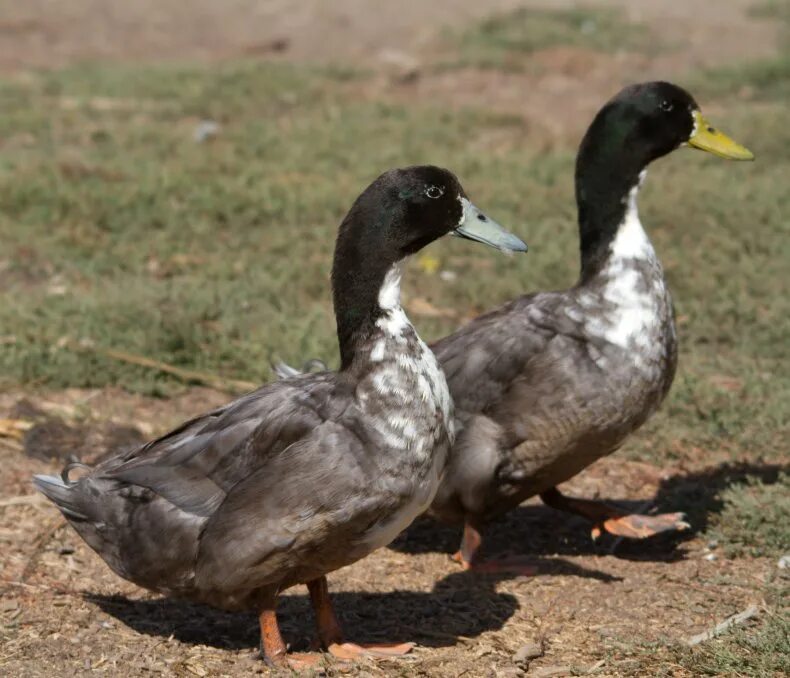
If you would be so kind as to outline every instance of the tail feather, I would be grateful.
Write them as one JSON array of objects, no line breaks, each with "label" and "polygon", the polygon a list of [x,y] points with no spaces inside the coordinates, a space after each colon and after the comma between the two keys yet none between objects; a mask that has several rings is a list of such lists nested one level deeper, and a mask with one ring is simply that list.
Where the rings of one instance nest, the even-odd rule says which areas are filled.
[{"label": "tail feather", "polygon": [[37,489],[42,492],[45,496],[58,506],[61,511],[67,518],[86,521],[89,517],[84,511],[79,493],[74,488],[74,483],[66,483],[61,476],[43,475],[34,475],[33,481]]},{"label": "tail feather", "polygon": [[283,380],[309,373],[316,371],[325,371],[328,369],[326,364],[319,359],[311,359],[306,362],[301,370],[291,366],[284,362],[271,363],[272,368],[279,380]]}]

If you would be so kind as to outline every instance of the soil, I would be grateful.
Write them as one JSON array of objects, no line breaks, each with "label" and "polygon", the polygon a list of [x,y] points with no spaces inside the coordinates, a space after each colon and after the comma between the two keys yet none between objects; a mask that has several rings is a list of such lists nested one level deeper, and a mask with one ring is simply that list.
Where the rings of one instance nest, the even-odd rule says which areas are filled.
[{"label": "soil", "polygon": [[[705,518],[682,535],[635,543],[590,539],[588,525],[531,501],[489,528],[488,552],[516,551],[530,555],[538,573],[532,577],[495,577],[462,573],[448,557],[458,544],[459,532],[422,519],[390,547],[330,577],[330,585],[349,638],[356,640],[414,640],[419,644],[411,655],[396,661],[363,661],[351,667],[328,663],[329,674],[467,676],[641,675],[635,644],[680,642],[760,600],[759,591],[776,564],[763,559],[727,560],[700,538]],[[778,43],[774,26],[745,14],[750,1],[718,2],[714,12],[708,0],[614,2],[677,46],[652,56],[589,53],[571,48],[552,48],[534,56],[545,67],[524,75],[466,69],[443,73],[426,67],[441,51],[441,29],[461,26],[493,11],[535,2],[454,0],[405,1],[372,7],[364,0],[255,1],[71,0],[67,3],[0,0],[0,70],[12,78],[29,69],[56,68],[84,60],[145,61],[206,61],[244,57],[347,62],[377,72],[362,95],[428,98],[455,106],[486,101],[495,109],[517,113],[552,135],[577,134],[579,126],[621,82],[635,78],[680,76],[691,68],[771,54]],[[188,417],[228,400],[225,393],[196,388],[166,402],[114,391],[15,392],[0,394],[0,418],[19,418],[35,422],[19,439],[0,436],[0,672],[7,676],[103,675],[215,676],[266,672],[256,655],[257,629],[254,615],[229,614],[156,597],[116,577],[30,486],[32,473],[57,472],[72,455],[88,460],[149,438]],[[720,475],[716,450],[705,452],[706,467],[691,459],[663,469],[614,457],[599,462],[563,489],[578,495],[659,504],[686,482],[707,488],[712,503]],[[307,648],[314,634],[305,590],[296,587],[283,596],[280,610],[284,634],[294,648]],[[687,675],[681,667],[669,667],[670,674]]]},{"label": "soil", "polygon": [[[703,455],[708,467],[685,464],[661,468],[611,457],[596,464],[563,488],[577,496],[604,497],[643,511],[656,504],[669,511],[667,500],[685,486],[705,487],[701,517],[686,533],[635,543],[605,537],[594,543],[585,521],[560,514],[532,500],[491,526],[486,535],[488,554],[525,553],[537,572],[533,577],[490,576],[462,572],[449,558],[459,540],[459,530],[421,519],[389,547],[330,577],[330,586],[348,637],[358,641],[417,641],[415,652],[401,659],[342,665],[326,660],[326,672],[365,675],[497,676],[534,675],[640,675],[639,645],[678,643],[761,600],[759,591],[777,565],[768,559],[727,560],[698,535],[705,526],[705,508],[713,508],[724,477],[714,451]],[[189,390],[167,402],[113,390],[72,391],[9,393],[0,396],[0,418],[23,418],[34,425],[19,437],[0,437],[0,540],[3,556],[0,567],[0,665],[5,676],[94,675],[232,676],[266,671],[256,656],[257,620],[253,614],[231,614],[156,596],[116,577],[43,498],[31,492],[31,474],[58,471],[72,454],[89,461],[163,431],[192,414],[224,402],[228,395],[205,389]],[[280,610],[283,632],[293,649],[309,649],[314,634],[306,590],[299,586],[282,595]],[[542,655],[528,660],[514,660],[521,653]]]}]

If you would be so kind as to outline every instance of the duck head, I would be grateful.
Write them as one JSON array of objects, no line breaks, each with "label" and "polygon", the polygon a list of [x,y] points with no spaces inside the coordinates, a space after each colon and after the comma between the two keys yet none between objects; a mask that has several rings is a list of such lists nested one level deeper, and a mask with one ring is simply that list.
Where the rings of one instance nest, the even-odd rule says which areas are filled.
[{"label": "duck head", "polygon": [[721,157],[736,160],[751,160],[755,157],[750,151],[710,125],[700,111],[700,107],[689,93],[674,84],[657,81],[628,86],[607,102],[595,117],[583,139],[577,156],[575,178],[579,221],[581,256],[581,282],[589,280],[600,268],[607,255],[608,248],[629,210],[636,215],[636,194],[648,164],[682,146],[688,146],[709,152]]},{"label": "duck head", "polygon": [[508,232],[471,203],[456,176],[448,170],[433,166],[416,166],[391,170],[378,177],[359,197],[341,226],[338,236],[338,245],[350,245],[350,253],[359,257],[372,254],[393,263],[419,250],[440,237],[449,234],[477,241],[504,251],[527,251],[527,246],[520,239]]},{"label": "duck head", "polygon": [[352,362],[356,346],[370,332],[378,318],[390,307],[396,305],[399,294],[399,262],[437,239],[449,234],[483,243],[502,251],[526,251],[527,247],[521,240],[507,231],[471,203],[457,178],[448,170],[433,166],[415,166],[389,171],[381,175],[358,197],[339,229],[332,272],[333,294],[343,368]]},{"label": "duck head", "polygon": [[709,152],[720,157],[735,160],[754,160],[754,155],[750,151],[710,125],[701,113],[699,105],[689,93],[680,87],[668,82],[657,81],[632,85],[625,88],[606,104],[596,117],[586,137],[595,136],[605,145],[622,147],[632,164],[640,168],[680,147],[685,145]]}]

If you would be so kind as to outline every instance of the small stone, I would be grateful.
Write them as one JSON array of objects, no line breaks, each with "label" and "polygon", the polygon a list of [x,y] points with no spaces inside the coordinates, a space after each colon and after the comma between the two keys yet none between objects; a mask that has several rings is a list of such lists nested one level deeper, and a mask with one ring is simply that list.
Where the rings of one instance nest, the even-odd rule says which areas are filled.
[{"label": "small stone", "polygon": [[717,559],[717,555],[713,553],[709,553],[704,556],[704,559],[708,561],[716,561]]},{"label": "small stone", "polygon": [[543,656],[544,652],[541,643],[530,642],[521,646],[514,654],[512,658],[515,663],[523,663],[536,658]]},{"label": "small stone", "polygon": [[711,539],[707,544],[707,548],[711,550],[715,549],[719,546],[719,541],[716,539]]},{"label": "small stone", "polygon": [[780,569],[790,569],[790,554],[785,554],[778,560],[777,567]]},{"label": "small stone", "polygon": [[221,127],[216,121],[210,120],[202,120],[196,127],[193,134],[194,140],[198,143],[203,143],[215,137],[219,134]]},{"label": "small stone", "polygon": [[552,678],[560,676],[566,676],[571,674],[572,670],[570,666],[562,665],[543,666],[530,674],[536,678]]}]

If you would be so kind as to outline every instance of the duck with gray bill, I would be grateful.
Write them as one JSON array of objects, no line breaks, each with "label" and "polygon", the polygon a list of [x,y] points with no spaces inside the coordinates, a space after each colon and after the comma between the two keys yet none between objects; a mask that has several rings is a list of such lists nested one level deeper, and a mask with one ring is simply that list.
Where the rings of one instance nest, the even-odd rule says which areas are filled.
[{"label": "duck with gray bill", "polygon": [[103,461],[78,480],[69,480],[68,469],[62,476],[36,475],[35,486],[54,502],[72,526],[118,575],[149,589],[233,610],[253,608],[259,613],[262,652],[267,663],[300,667],[315,661],[316,655],[287,655],[276,617],[277,594],[299,582],[308,586],[322,646],[338,657],[349,658],[363,653],[397,655],[410,650],[411,644],[363,646],[345,642],[328,594],[326,574],[354,562],[391,541],[433,502],[454,435],[453,407],[445,378],[432,352],[420,339],[399,304],[400,265],[405,258],[445,234],[455,233],[505,249],[525,249],[524,245],[473,207],[453,173],[430,165],[386,171],[359,196],[339,228],[332,272],[332,285],[342,365],[340,371],[315,373],[264,386],[220,408],[193,419],[146,445]]}]

